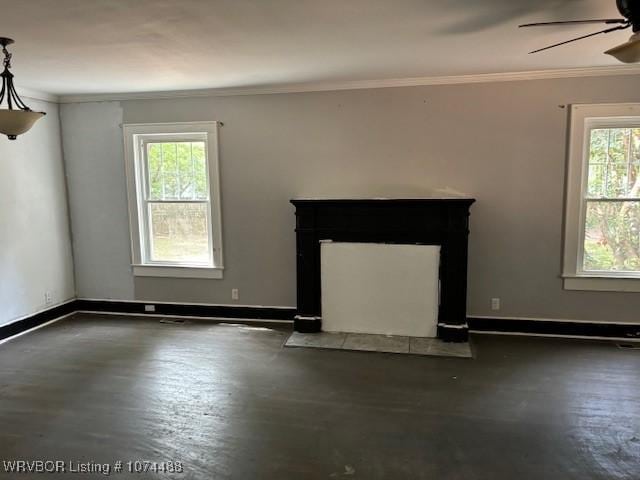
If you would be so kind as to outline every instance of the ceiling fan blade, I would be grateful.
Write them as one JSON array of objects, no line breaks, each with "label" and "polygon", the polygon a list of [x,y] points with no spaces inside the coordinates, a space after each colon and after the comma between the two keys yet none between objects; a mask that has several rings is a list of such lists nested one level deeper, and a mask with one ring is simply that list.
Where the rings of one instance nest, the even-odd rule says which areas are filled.
[{"label": "ceiling fan blade", "polygon": [[523,24],[519,25],[519,28],[528,27],[553,26],[571,25],[590,24],[623,24],[628,23],[628,19],[595,19],[591,20],[581,20],[563,21],[541,22]]},{"label": "ceiling fan blade", "polygon": [[565,41],[561,42],[542,48],[529,52],[530,54],[537,53],[543,51],[563,45],[587,38],[594,36],[628,28],[631,25],[627,24],[626,25],[622,25],[610,28],[604,30],[581,36]]},{"label": "ceiling fan blade", "polygon": [[636,33],[626,42],[610,49],[604,52],[604,53],[612,56],[624,63],[636,63],[640,62],[640,34]]}]

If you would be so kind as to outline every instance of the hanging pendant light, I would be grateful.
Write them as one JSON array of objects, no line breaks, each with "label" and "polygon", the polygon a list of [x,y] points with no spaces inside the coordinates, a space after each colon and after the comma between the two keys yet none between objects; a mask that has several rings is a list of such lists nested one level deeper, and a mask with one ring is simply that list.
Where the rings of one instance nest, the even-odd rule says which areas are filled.
[{"label": "hanging pendant light", "polygon": [[[14,86],[13,81],[14,75],[10,72],[12,55],[7,50],[7,46],[14,43],[13,39],[0,37],[0,44],[4,58],[3,64],[5,68],[0,75],[2,78],[2,86],[0,92],[0,134],[5,134],[10,140],[14,140],[20,135],[28,131],[38,119],[42,118],[47,113],[43,112],[35,112],[25,105],[17,93]],[[6,98],[7,109],[2,106]]]}]

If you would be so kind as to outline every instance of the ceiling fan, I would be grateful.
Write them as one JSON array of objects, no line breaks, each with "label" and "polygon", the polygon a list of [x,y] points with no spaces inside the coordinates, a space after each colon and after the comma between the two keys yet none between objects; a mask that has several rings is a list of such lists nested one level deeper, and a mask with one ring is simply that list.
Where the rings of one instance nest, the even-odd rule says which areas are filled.
[{"label": "ceiling fan", "polygon": [[608,33],[629,28],[632,28],[633,34],[627,42],[612,48],[603,53],[613,56],[623,63],[633,63],[640,62],[640,0],[616,0],[616,4],[619,11],[623,18],[586,20],[561,21],[532,23],[518,25],[522,27],[557,26],[588,24],[593,24],[616,25],[600,31],[592,33],[544,47],[528,53],[536,53],[597,35]]}]

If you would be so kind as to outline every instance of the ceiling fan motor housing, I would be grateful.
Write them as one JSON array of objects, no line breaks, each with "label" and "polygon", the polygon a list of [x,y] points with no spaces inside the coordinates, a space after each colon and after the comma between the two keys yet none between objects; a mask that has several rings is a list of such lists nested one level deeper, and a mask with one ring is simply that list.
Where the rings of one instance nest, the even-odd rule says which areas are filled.
[{"label": "ceiling fan motor housing", "polygon": [[632,25],[633,31],[636,32],[640,31],[640,0],[616,0],[617,6],[619,11],[623,16],[629,20]]}]

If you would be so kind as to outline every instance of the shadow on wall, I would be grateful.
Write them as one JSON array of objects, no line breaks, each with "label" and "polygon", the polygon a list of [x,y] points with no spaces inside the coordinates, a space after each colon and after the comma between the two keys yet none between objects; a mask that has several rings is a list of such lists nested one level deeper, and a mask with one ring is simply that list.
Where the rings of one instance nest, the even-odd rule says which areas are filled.
[{"label": "shadow on wall", "polygon": [[[585,8],[585,0],[487,0],[472,2],[467,2],[456,0],[446,0],[447,7],[461,12],[464,19],[457,23],[446,25],[439,29],[437,33],[451,34],[470,33],[479,32],[501,24],[514,21],[519,18],[532,14],[540,14],[539,21],[548,21],[581,18],[589,18],[591,9]],[[616,12],[614,3],[611,1],[613,9],[611,14],[615,16]]]}]

